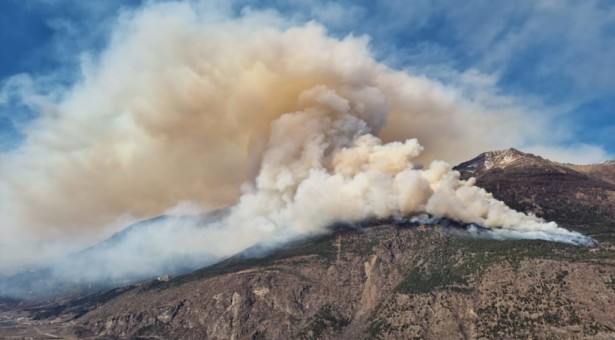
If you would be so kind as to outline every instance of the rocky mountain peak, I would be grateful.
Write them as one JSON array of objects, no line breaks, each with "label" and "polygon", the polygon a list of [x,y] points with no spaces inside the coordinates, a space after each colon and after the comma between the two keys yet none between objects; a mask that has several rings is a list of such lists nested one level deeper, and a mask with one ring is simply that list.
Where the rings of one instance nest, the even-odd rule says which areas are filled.
[{"label": "rocky mountain peak", "polygon": [[534,169],[538,168],[558,172],[565,172],[567,169],[555,163],[538,156],[529,153],[525,153],[513,148],[502,150],[485,152],[474,158],[458,165],[454,168],[466,176],[470,175],[475,176],[494,169],[508,169],[513,170]]},{"label": "rocky mountain peak", "polygon": [[595,225],[599,215],[603,224],[612,223],[615,219],[615,164],[596,164],[580,165],[559,163],[513,149],[486,152],[466,162],[457,165],[454,169],[460,172],[462,179],[475,178],[477,185],[492,193],[494,197],[505,202],[516,210],[534,213],[549,220],[553,220],[563,225],[576,226],[582,225],[587,226]]},{"label": "rocky mountain peak", "polygon": [[486,169],[494,167],[499,168],[503,168],[509,165],[519,161],[530,156],[535,157],[535,156],[524,153],[518,150],[513,148],[508,148],[510,149],[503,150],[486,152],[485,155],[484,165]]}]

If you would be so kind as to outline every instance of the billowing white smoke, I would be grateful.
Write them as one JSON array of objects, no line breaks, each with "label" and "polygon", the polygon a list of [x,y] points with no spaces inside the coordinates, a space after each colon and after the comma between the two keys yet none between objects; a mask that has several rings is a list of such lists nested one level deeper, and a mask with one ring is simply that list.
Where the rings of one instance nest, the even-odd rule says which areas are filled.
[{"label": "billowing white smoke", "polygon": [[342,89],[338,93],[323,86],[318,86],[303,93],[300,100],[308,107],[301,111],[287,114],[273,122],[271,136],[264,155],[260,172],[253,186],[246,186],[238,204],[232,209],[229,217],[222,222],[228,228],[249,224],[248,229],[256,232],[262,240],[278,234],[302,235],[323,232],[323,228],[337,221],[356,221],[376,217],[405,216],[421,212],[487,227],[503,236],[509,231],[533,234],[532,238],[568,240],[574,243],[580,235],[558,227],[554,222],[547,223],[538,218],[514,211],[474,184],[474,180],[462,181],[446,162],[433,161],[427,169],[415,169],[412,161],[423,151],[416,139],[384,144],[371,133],[378,131],[378,127],[366,122],[375,120],[374,113],[382,112],[383,98],[376,90],[369,94],[363,89]]},{"label": "billowing white smoke", "polygon": [[[322,27],[313,24],[285,29],[278,19],[259,13],[238,18],[202,22],[193,7],[185,4],[153,5],[136,14],[123,16],[109,47],[96,63],[84,63],[84,77],[61,102],[47,110],[26,132],[27,140],[19,149],[0,155],[0,234],[0,268],[8,270],[38,263],[99,240],[135,220],[156,216],[184,202],[202,211],[232,205],[227,217],[204,225],[188,220],[167,220],[128,234],[122,242],[99,253],[78,274],[94,279],[154,273],[167,258],[209,263],[257,244],[274,244],[325,231],[330,223],[425,212],[491,228],[494,235],[550,239],[577,243],[583,236],[510,209],[470,182],[461,181],[448,164],[436,160],[424,169],[414,165],[437,156],[459,160],[486,149],[513,145],[535,131],[518,108],[504,105],[492,115],[491,108],[460,98],[457,93],[436,82],[389,69],[371,58],[366,39],[350,37],[340,40],[328,37]],[[421,147],[414,136],[426,146],[426,156]]]}]

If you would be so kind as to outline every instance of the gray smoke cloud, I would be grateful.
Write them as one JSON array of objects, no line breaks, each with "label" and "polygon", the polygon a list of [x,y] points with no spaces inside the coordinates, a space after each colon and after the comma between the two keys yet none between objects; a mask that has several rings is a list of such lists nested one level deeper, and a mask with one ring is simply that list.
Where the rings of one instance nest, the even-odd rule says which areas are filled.
[{"label": "gray smoke cloud", "polygon": [[83,76],[60,101],[44,107],[39,118],[25,130],[26,140],[19,148],[0,154],[0,271],[11,272],[44,264],[102,240],[134,222],[167,213],[174,215],[203,213],[228,206],[227,215],[208,221],[175,218],[153,221],[145,227],[126,232],[122,240],[83,257],[81,264],[59,270],[57,274],[85,280],[118,279],[154,274],[172,262],[190,266],[211,263],[258,244],[271,246],[304,237],[324,233],[332,222],[407,215],[422,212],[483,226],[499,237],[548,239],[578,244],[590,240],[533,216],[512,210],[470,181],[462,181],[448,163],[432,160],[437,158],[459,161],[488,148],[503,148],[538,134],[541,124],[526,118],[524,110],[498,101],[498,109],[468,99],[441,83],[388,68],[371,57],[367,37],[332,38],[318,23],[293,26],[273,14],[253,12],[234,18],[209,14],[203,20],[198,8],[184,2],[150,5],[120,18],[108,47],[96,61],[83,64]]}]

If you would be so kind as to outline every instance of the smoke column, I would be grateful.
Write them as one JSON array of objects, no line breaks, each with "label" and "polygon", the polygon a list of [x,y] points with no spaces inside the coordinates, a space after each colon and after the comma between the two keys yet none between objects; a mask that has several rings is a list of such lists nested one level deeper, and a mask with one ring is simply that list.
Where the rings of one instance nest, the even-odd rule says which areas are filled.
[{"label": "smoke column", "polygon": [[494,237],[536,238],[574,243],[589,242],[582,235],[512,210],[469,181],[462,181],[446,162],[432,161],[424,168],[418,164],[437,158],[459,161],[486,149],[513,146],[536,133],[541,125],[526,118],[523,110],[504,103],[496,109],[468,100],[441,83],[392,69],[372,59],[366,37],[331,38],[318,23],[293,26],[271,13],[248,13],[236,18],[209,13],[186,3],[155,4],[121,16],[106,50],[94,60],[83,63],[83,77],[58,102],[42,107],[39,118],[25,130],[26,140],[19,148],[0,154],[0,271],[7,273],[45,263],[97,242],[134,222],[169,212],[198,214],[230,205],[226,216],[204,223],[188,219],[163,219],[127,233],[123,241],[87,258],[82,267],[73,267],[72,277],[90,280],[154,274],[167,261],[208,264],[257,244],[273,245],[324,232],[330,223],[424,212],[490,228]]}]

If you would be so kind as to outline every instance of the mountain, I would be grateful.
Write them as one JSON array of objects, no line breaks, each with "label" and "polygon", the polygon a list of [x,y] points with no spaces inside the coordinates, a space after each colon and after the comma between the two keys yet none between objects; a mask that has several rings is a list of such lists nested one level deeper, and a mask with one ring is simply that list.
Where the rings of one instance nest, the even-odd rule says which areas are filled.
[{"label": "mountain", "polygon": [[470,160],[462,163],[454,168],[462,173],[462,177],[475,176],[479,177],[488,174],[499,171],[505,171],[509,174],[574,174],[569,168],[535,155],[522,152],[513,148],[505,150],[485,152]]},{"label": "mountain", "polygon": [[565,166],[579,172],[587,174],[590,176],[598,178],[613,184],[615,184],[615,160],[610,160],[600,164],[579,165],[571,164],[562,164]]},{"label": "mountain", "polygon": [[581,166],[559,163],[547,160],[538,156],[512,149],[486,152],[469,161],[460,164],[453,168],[461,173],[461,177],[465,179],[475,176],[477,185],[492,193],[494,197],[503,201],[517,210],[534,213],[549,220],[553,220],[568,228],[581,228],[586,232],[598,232],[599,230],[615,228],[615,162],[606,162],[602,164]]},{"label": "mountain", "polygon": [[[83,274],[89,270],[94,262],[97,266],[97,270],[108,273],[112,272],[114,264],[106,259],[113,258],[112,254],[120,249],[132,246],[131,240],[142,235],[152,235],[160,232],[160,223],[168,223],[187,224],[203,228],[209,224],[224,217],[228,214],[228,209],[215,209],[209,213],[190,216],[168,216],[164,215],[135,223],[114,234],[109,238],[90,247],[69,256],[46,267],[19,273],[8,277],[0,277],[0,296],[25,297],[29,299],[43,299],[60,296],[64,298],[81,295],[85,292],[94,292],[153,278],[162,273],[171,274],[184,273],[201,267],[205,261],[189,262],[187,257],[179,253],[175,256],[167,256],[160,260],[155,267],[156,272],[141,272],[116,278],[107,277],[105,281]],[[148,255],[143,251],[124,253],[123,261],[129,261],[129,256],[140,257]]]},{"label": "mountain", "polygon": [[17,316],[5,318],[4,336],[36,327],[40,332],[57,336],[98,337],[104,338],[261,339],[297,338],[309,339],[406,338],[520,338],[535,337],[570,338],[579,337],[612,338],[615,334],[615,268],[614,242],[603,237],[598,247],[590,248],[541,241],[519,240],[497,241],[462,237],[453,230],[440,227],[410,227],[385,224],[364,229],[340,231],[334,234],[281,250],[264,258],[234,259],[178,277],[161,279],[93,295],[59,304],[34,306],[22,309],[31,315],[27,325],[18,322]]},{"label": "mountain", "polygon": [[[340,228],[328,235],[296,243],[263,257],[251,258],[239,255],[217,264],[183,275],[161,278],[65,300],[39,301],[0,300],[0,337],[44,338],[65,337],[108,339],[123,338],[158,339],[373,339],[426,338],[434,339],[465,338],[582,338],[607,339],[615,337],[615,231],[610,214],[596,213],[597,224],[590,224],[584,215],[556,216],[557,211],[575,211],[579,202],[564,198],[574,190],[608,197],[613,184],[592,175],[514,149],[484,154],[457,167],[465,177],[474,176],[479,184],[493,185],[493,194],[508,200],[522,198],[520,206],[540,214],[553,214],[558,222],[574,226],[593,235],[599,244],[585,247],[535,240],[491,240],[471,238],[463,230],[449,223],[432,227],[395,221],[371,222],[355,227]],[[582,203],[604,212],[601,199],[583,198]],[[558,199],[561,206],[556,211],[551,202]]]}]

